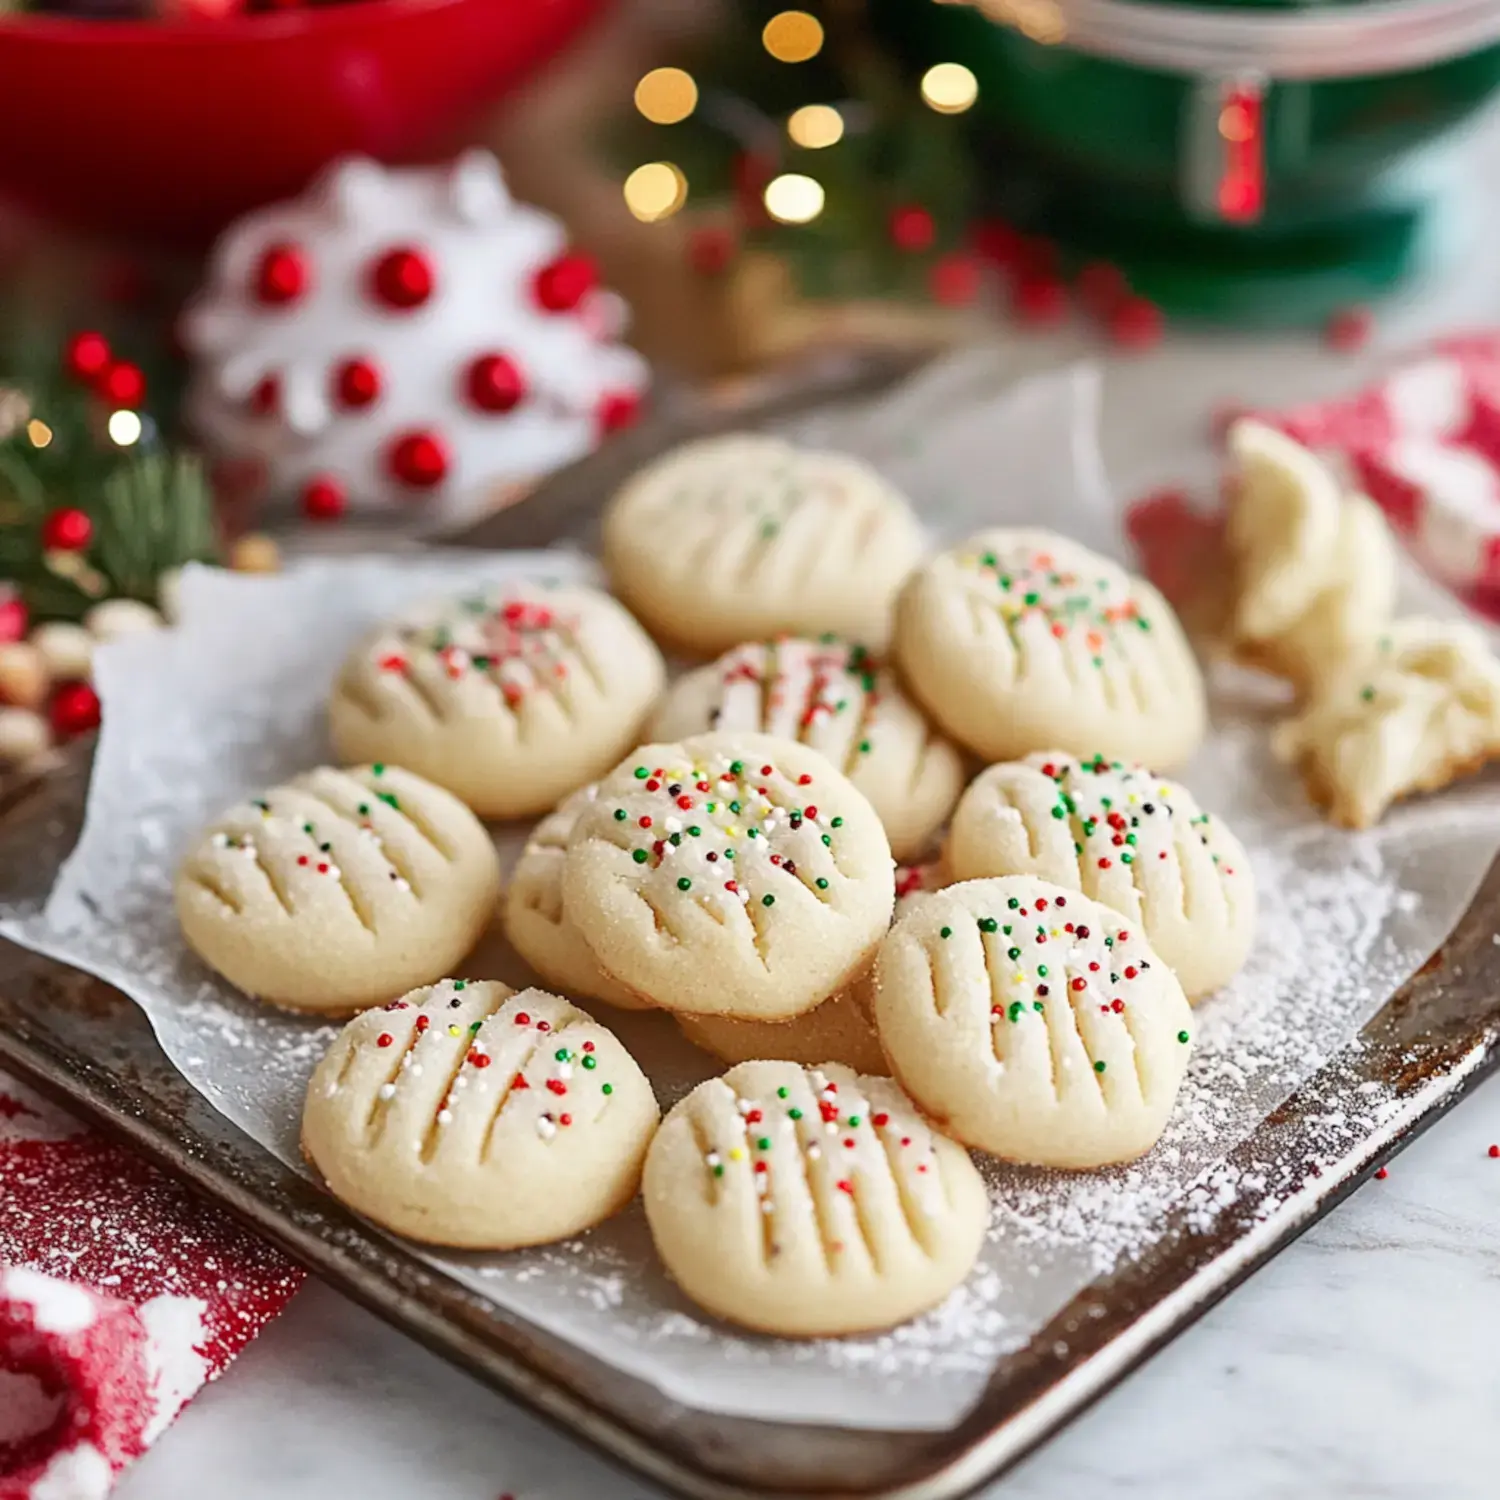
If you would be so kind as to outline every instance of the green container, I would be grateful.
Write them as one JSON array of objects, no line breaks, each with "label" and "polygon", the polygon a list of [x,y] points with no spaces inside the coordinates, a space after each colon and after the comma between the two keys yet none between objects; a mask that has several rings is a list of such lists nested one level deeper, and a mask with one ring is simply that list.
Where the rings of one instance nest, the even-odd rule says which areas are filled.
[{"label": "green container", "polygon": [[[1500,86],[1500,4],[1490,0],[1387,0],[1378,4],[1137,4],[1116,0],[871,1],[878,26],[915,70],[944,60],[962,61],[979,77],[980,99],[970,117],[986,170],[986,210],[1022,229],[1054,238],[1072,253],[1118,263],[1139,290],[1174,312],[1249,323],[1307,323],[1381,293],[1460,246],[1462,196],[1452,138]],[[1046,43],[1023,34],[1015,22],[1060,38]]]}]

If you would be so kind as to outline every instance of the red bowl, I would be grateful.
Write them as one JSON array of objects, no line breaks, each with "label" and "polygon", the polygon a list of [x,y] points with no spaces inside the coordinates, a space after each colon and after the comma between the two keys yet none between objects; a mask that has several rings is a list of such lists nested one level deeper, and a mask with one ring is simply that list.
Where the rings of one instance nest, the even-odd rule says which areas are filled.
[{"label": "red bowl", "polygon": [[68,227],[139,240],[202,242],[248,208],[295,193],[331,158],[351,151],[399,162],[445,147],[450,132],[536,68],[602,7],[603,0],[358,0],[344,5],[215,21],[95,22],[47,16],[0,21],[0,195]]}]

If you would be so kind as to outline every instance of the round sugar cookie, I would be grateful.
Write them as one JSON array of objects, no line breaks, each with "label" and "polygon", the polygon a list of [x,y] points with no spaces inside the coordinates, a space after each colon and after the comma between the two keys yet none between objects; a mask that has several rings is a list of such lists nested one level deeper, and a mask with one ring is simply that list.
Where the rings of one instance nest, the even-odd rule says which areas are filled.
[{"label": "round sugar cookie", "polygon": [[1097,757],[1084,761],[1055,750],[990,767],[972,783],[960,801],[950,828],[946,858],[955,879],[963,881],[995,876],[1031,875],[1103,902],[1130,920],[1173,970],[1189,998],[1202,996],[1224,985],[1244,964],[1254,935],[1257,891],[1245,849],[1223,821],[1203,811],[1186,788],[1147,769]]},{"label": "round sugar cookie", "polygon": [[563,911],[562,875],[566,846],[582,810],[597,798],[597,785],[589,785],[574,793],[535,827],[511,876],[502,905],[502,923],[513,948],[542,979],[566,993],[584,999],[595,999],[626,1009],[642,1009],[645,1003],[602,971],[584,939]]},{"label": "round sugar cookie", "polygon": [[699,440],[674,450],[637,473],[611,501],[603,517],[603,560],[613,587],[657,637],[692,655],[712,655],[744,640],[831,631],[879,650],[889,638],[891,606],[897,591],[923,551],[922,533],[906,501],[870,467],[847,455],[802,450],[776,437],[739,433]]},{"label": "round sugar cookie", "polygon": [[894,865],[883,829],[868,801],[818,753],[796,743],[762,735],[725,732],[641,747],[600,783],[598,796],[579,816],[564,859],[562,905],[607,974],[656,1006],[673,1011],[770,1021],[791,1019],[845,986],[867,967],[889,922],[894,902]]},{"label": "round sugar cookie", "polygon": [[927,1114],[958,1139],[1009,1161],[1062,1168],[1087,1168],[1132,1160],[1149,1150],[1162,1134],[1185,1073],[1191,1040],[1191,1012],[1178,980],[1134,927],[1113,910],[1076,892],[1025,875],[961,882],[931,896],[895,924],[877,960],[875,1010],[880,1037],[895,1076]]},{"label": "round sugar cookie", "polygon": [[290,1009],[341,1016],[377,1004],[451,970],[469,953],[491,920],[499,892],[499,866],[494,846],[482,825],[455,797],[405,770],[379,764],[346,769],[318,768],[228,810],[201,833],[182,861],[175,884],[176,911],[188,945],[219,974],[249,994]]},{"label": "round sugar cookie", "polygon": [[632,746],[665,681],[663,658],[642,629],[615,600],[588,587],[511,583],[420,606],[372,633],[348,657],[334,686],[329,712],[333,742],[342,761],[382,760],[404,766],[453,792],[483,818],[512,818],[544,812],[583,783],[596,778]]},{"label": "round sugar cookie", "polygon": [[1201,740],[1206,722],[1202,677],[1174,613],[1153,586],[1067,538],[1038,530],[995,529],[928,560],[904,587],[896,608],[896,652],[907,686],[948,733],[988,761],[1002,761],[1054,746],[1083,756],[1101,750],[1108,755],[1168,768],[1186,761]]},{"label": "round sugar cookie", "polygon": [[823,754],[868,797],[883,823],[897,859],[919,854],[951,811],[964,783],[964,766],[958,749],[932,729],[924,714],[904,693],[894,672],[863,648],[831,640],[784,639],[736,646],[713,663],[683,676],[669,691],[653,721],[652,737],[670,741],[710,730],[753,730],[803,742]]},{"label": "round sugar cookie", "polygon": [[988,1218],[987,1194],[977,1171],[963,1148],[933,1131],[889,1078],[864,1077],[838,1065],[810,1069],[785,1061],[754,1061],[701,1084],[668,1114],[648,1154],[642,1193],[655,1245],[668,1271],[689,1298],[720,1318],[763,1332],[794,1337],[836,1336],[892,1327],[937,1304],[965,1279],[978,1257]]},{"label": "round sugar cookie", "polygon": [[338,1199],[383,1227],[425,1243],[465,1249],[503,1250],[564,1239],[607,1219],[633,1198],[660,1114],[649,1082],[616,1036],[564,1000],[534,988],[516,994],[498,981],[443,981],[349,1022],[320,1063],[309,1084],[302,1124],[303,1151]]}]

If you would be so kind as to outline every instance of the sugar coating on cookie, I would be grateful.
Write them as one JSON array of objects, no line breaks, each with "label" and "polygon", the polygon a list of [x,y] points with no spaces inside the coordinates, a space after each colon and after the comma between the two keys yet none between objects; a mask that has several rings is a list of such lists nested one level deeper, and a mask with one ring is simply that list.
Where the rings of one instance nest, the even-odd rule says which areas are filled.
[{"label": "sugar coating on cookie", "polygon": [[1500,757],[1500,665],[1479,631],[1467,622],[1414,617],[1396,622],[1362,649],[1351,652],[1317,686],[1305,710],[1277,727],[1272,744],[1280,757],[1299,766],[1310,796],[1334,822],[1355,829],[1374,825],[1393,802],[1418,792],[1435,791]]},{"label": "sugar coating on cookie", "polygon": [[1305,692],[1348,651],[1372,639],[1393,615],[1397,592],[1397,557],[1389,526],[1379,508],[1363,495],[1343,493],[1332,471],[1302,445],[1261,423],[1245,420],[1231,427],[1228,444],[1239,468],[1228,515],[1227,542],[1234,569],[1231,636],[1239,657],[1288,678]]},{"label": "sugar coating on cookie", "polygon": [[658,637],[696,655],[714,654],[745,640],[832,631],[878,650],[889,638],[891,602],[924,548],[921,531],[906,501],[870,467],[847,455],[804,450],[773,436],[739,433],[699,440],[678,448],[636,474],[607,506],[603,521],[603,559],[613,587]]},{"label": "sugar coating on cookie", "polygon": [[935,1305],[964,1280],[976,1260],[988,1219],[987,1193],[965,1150],[932,1130],[890,1079],[863,1077],[843,1067],[805,1068],[789,1062],[757,1060],[700,1085],[668,1114],[649,1152],[642,1189],[651,1230],[663,1263],[687,1296],[713,1314],[753,1329],[793,1337],[833,1336],[891,1327]]},{"label": "sugar coating on cookie", "polygon": [[1107,755],[1170,768],[1186,759],[1200,742],[1206,725],[1202,677],[1171,607],[1150,584],[1072,541],[1042,530],[985,531],[922,565],[902,591],[896,610],[896,654],[909,689],[949,734],[988,760],[1000,762],[1053,746],[1081,755],[1103,750]]},{"label": "sugar coating on cookie", "polygon": [[449,971],[472,949],[492,917],[499,892],[499,866],[493,843],[479,821],[451,794],[406,771],[379,763],[347,769],[318,768],[229,809],[200,834],[183,859],[175,883],[176,910],[187,942],[204,961],[244,992],[288,1008],[337,1015],[376,1005]]},{"label": "sugar coating on cookie", "polygon": [[1029,874],[1103,902],[1131,920],[1173,970],[1190,998],[1207,994],[1228,981],[1245,962],[1253,938],[1256,907],[1255,884],[1245,849],[1223,821],[1202,810],[1188,789],[1145,768],[1095,756],[1085,761],[1055,750],[989,768],[973,782],[958,804],[945,853],[955,880]]},{"label": "sugar coating on cookie", "polygon": [[566,847],[581,812],[597,798],[597,786],[590,784],[571,795],[535,827],[507,884],[502,909],[503,926],[515,950],[545,982],[572,996],[603,1001],[622,1008],[642,1009],[644,1002],[602,971],[579,931],[567,917],[562,901],[562,874]]},{"label": "sugar coating on cookie", "polygon": [[501,818],[540,813],[608,768],[633,744],[665,680],[661,653],[631,616],[608,595],[584,587],[515,583],[426,604],[378,629],[354,649],[338,676],[329,708],[334,743],[342,760],[383,760],[404,766],[450,790],[481,816]]},{"label": "sugar coating on cookie", "polygon": [[960,1140],[1010,1161],[1063,1168],[1086,1168],[1132,1160],[1153,1147],[1163,1131],[1186,1069],[1191,1043],[1191,1011],[1176,977],[1135,926],[1112,909],[1057,884],[1022,876],[961,882],[935,894],[894,925],[877,962],[875,1010],[881,1040],[898,1081],[939,1125]]},{"label": "sugar coating on cookie", "polygon": [[950,812],[963,786],[964,770],[959,750],[933,728],[924,714],[903,691],[894,672],[865,648],[828,637],[817,640],[784,637],[771,642],[739,644],[713,663],[685,675],[672,686],[653,720],[653,737],[669,741],[711,730],[753,730],[803,742],[822,753],[868,797],[882,821],[897,859],[918,854]]},{"label": "sugar coating on cookie", "polygon": [[598,799],[582,810],[567,848],[563,876],[563,906],[604,970],[628,988],[664,1009],[763,1020],[789,1020],[845,986],[867,966],[890,919],[894,901],[894,865],[883,828],[868,800],[815,750],[768,736],[725,732],[641,747],[600,783]]},{"label": "sugar coating on cookie", "polygon": [[472,1249],[506,1249],[563,1239],[608,1218],[634,1196],[659,1113],[650,1085],[630,1054],[611,1032],[561,998],[533,989],[516,994],[498,981],[447,980],[353,1020],[336,1039],[309,1083],[302,1128],[303,1151],[339,1199],[381,1226],[425,1243]]}]

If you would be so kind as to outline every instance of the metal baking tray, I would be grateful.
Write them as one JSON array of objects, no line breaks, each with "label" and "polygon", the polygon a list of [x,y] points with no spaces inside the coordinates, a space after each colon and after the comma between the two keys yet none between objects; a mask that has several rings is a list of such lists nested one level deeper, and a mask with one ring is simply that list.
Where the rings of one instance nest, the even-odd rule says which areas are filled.
[{"label": "metal baking tray", "polygon": [[[872,1431],[734,1419],[692,1409],[481,1299],[358,1219],[219,1116],[171,1067],[138,1009],[111,987],[0,942],[0,1066],[24,1078],[226,1208],[309,1268],[430,1348],[672,1493],[698,1500],[953,1500],[993,1480],[1142,1362],[1329,1210],[1401,1146],[1446,1111],[1500,1061],[1500,865],[1497,860],[1453,934],[1351,1044],[1262,1123],[1227,1159],[1242,1185],[1233,1202],[1172,1210],[1150,1250],[1085,1289],[1024,1347],[996,1363],[981,1399],[957,1427],[944,1431]],[[697,432],[759,421],[876,388],[907,372],[909,358],[863,358],[742,391],[732,400],[681,405],[543,485],[528,501],[450,541],[479,546],[532,546],[585,533],[603,495],[642,458]],[[39,902],[78,830],[89,771],[86,746],[48,777],[0,791],[0,901]]]}]

